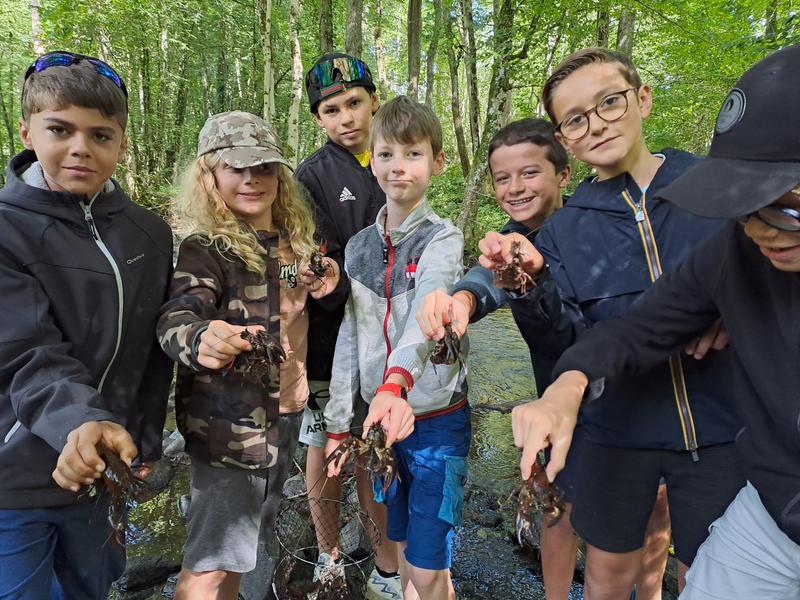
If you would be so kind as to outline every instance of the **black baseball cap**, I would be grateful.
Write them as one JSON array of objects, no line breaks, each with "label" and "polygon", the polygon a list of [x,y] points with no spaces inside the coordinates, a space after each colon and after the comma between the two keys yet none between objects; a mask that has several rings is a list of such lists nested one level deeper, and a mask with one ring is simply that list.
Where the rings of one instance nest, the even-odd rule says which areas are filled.
[{"label": "black baseball cap", "polygon": [[800,53],[800,45],[793,45],[773,53],[751,67],[728,94],[718,114],[708,157],[699,162],[671,184],[659,192],[656,196],[670,201],[690,212],[704,217],[737,218],[752,213],[770,204],[800,183]]},{"label": "black baseball cap", "polygon": [[312,114],[316,111],[318,103],[327,97],[350,88],[361,86],[374,93],[376,89],[369,67],[361,60],[345,53],[329,53],[320,57],[306,74],[305,85]]}]

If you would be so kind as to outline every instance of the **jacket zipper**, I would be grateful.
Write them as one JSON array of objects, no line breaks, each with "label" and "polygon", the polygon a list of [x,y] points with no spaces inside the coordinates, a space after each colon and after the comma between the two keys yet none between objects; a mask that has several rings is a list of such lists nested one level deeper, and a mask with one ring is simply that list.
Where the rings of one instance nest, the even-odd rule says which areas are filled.
[{"label": "jacket zipper", "polygon": [[[115,275],[118,299],[118,308],[117,337],[114,352],[109,362],[104,371],[97,388],[98,392],[101,393],[105,380],[118,353],[121,344],[122,326],[124,301],[121,273],[108,248],[102,240],[96,227],[91,212],[91,205],[94,198],[87,204],[81,201],[80,204],[82,210],[90,232],[96,244],[110,264]],[[8,443],[13,436],[23,424],[18,419],[3,439],[3,443]]]},{"label": "jacket zipper", "polygon": [[[669,357],[669,364],[674,393],[686,449],[690,452],[694,462],[699,461],[698,447],[695,428],[686,388],[685,377],[680,357],[678,354]],[[646,198],[644,193],[639,202],[634,202],[628,192],[625,189],[622,193],[623,198],[634,211],[634,217],[641,236],[650,275],[652,283],[656,281],[663,273],[654,234],[646,209]]]},{"label": "jacket zipper", "polygon": [[389,235],[385,235],[385,239],[387,246],[384,250],[384,263],[386,263],[384,288],[387,304],[383,325],[383,330],[387,351],[383,377],[385,378],[388,367],[388,359],[392,349],[388,333],[388,327],[391,309],[391,300],[390,291],[391,274],[395,257],[395,250],[391,242]]},{"label": "jacket zipper", "polygon": [[121,343],[124,301],[124,297],[121,273],[110,251],[106,245],[102,240],[97,229],[91,211],[92,200],[88,203],[80,202],[89,230],[93,237],[96,244],[108,261],[111,266],[114,273],[117,287],[118,303],[117,336],[114,351],[110,360],[104,371],[97,388],[98,392],[102,393],[102,389],[108,374],[117,356]]}]

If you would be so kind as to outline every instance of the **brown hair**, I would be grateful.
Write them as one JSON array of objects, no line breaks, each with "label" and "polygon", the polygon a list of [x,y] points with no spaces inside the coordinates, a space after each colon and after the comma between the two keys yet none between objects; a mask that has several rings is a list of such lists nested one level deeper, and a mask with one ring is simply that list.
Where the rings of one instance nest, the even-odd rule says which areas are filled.
[{"label": "brown hair", "polygon": [[58,110],[73,105],[98,110],[107,118],[115,118],[124,131],[127,125],[128,111],[127,100],[122,90],[106,77],[96,72],[96,67],[87,61],[83,60],[67,66],[51,66],[39,72],[32,73],[24,83],[22,93],[22,107],[23,117],[28,121],[31,115],[46,110]]},{"label": "brown hair", "polygon": [[634,65],[629,57],[621,53],[597,47],[593,47],[576,51],[559,63],[545,83],[542,92],[542,101],[546,112],[553,123],[557,122],[552,109],[552,99],[555,88],[572,73],[584,66],[597,63],[609,63],[616,64],[624,78],[632,87],[639,88],[642,84],[641,79]]},{"label": "brown hair", "polygon": [[545,148],[547,160],[553,164],[557,174],[567,168],[568,160],[566,149],[555,139],[553,125],[549,122],[542,119],[532,118],[525,118],[510,123],[496,132],[489,142],[487,161],[491,159],[493,152],[502,146],[511,146],[523,143],[530,143]]},{"label": "brown hair", "polygon": [[430,142],[434,157],[441,152],[443,145],[443,137],[441,125],[435,113],[428,107],[412,100],[405,96],[398,96],[385,104],[377,111],[372,123],[370,142],[371,150],[377,138],[408,144],[419,142],[428,139]]}]

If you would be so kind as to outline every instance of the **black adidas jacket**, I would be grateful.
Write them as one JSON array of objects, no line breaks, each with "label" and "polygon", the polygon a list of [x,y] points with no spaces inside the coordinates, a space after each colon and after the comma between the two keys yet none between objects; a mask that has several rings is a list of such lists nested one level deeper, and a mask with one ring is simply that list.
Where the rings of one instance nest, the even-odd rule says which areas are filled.
[{"label": "black adidas jacket", "polygon": [[0,192],[0,475],[0,509],[65,506],[89,495],[72,493],[57,486],[50,476],[69,432],[87,420],[112,420],[124,425],[132,435],[143,460],[159,458],[172,364],[156,342],[155,326],[159,308],[165,299],[172,263],[172,236],[169,226],[156,215],[132,203],[118,186],[97,198],[87,214],[81,206],[84,197],[27,186],[17,175],[36,160],[34,152],[26,151],[14,158],[9,166],[6,185]]},{"label": "black adidas jacket", "polygon": [[[369,167],[362,167],[349,150],[329,140],[324,146],[301,163],[295,173],[296,179],[306,188],[316,212],[317,229],[324,245],[326,254],[343,264],[344,248],[351,237],[361,230],[374,223],[379,210],[386,202],[385,197]],[[337,335],[344,313],[344,306],[330,312],[309,298],[309,338],[307,362],[308,378],[315,380],[329,380]]]}]

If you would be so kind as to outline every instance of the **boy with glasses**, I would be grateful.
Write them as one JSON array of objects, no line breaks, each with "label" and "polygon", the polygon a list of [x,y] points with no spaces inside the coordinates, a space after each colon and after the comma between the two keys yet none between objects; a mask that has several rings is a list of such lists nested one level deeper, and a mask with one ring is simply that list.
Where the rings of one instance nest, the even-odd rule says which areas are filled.
[{"label": "boy with glasses", "polygon": [[622,318],[594,328],[562,356],[553,373],[558,377],[540,401],[518,408],[513,416],[515,443],[523,448],[522,471],[527,472],[539,448],[550,443],[553,457],[547,471],[550,478],[562,467],[582,398],[589,402],[604,385],[620,375],[646,372],[721,317],[735,347],[730,375],[736,384],[734,396],[745,427],[736,438],[747,481],[723,516],[715,521],[688,574],[682,600],[745,598],[782,599],[800,596],[800,474],[798,421],[800,377],[800,331],[797,304],[800,291],[800,153],[796,104],[791,101],[800,87],[800,46],[795,45],[768,56],[745,73],[728,95],[718,115],[709,155],[658,195],[701,216],[732,219],[728,225],[709,238],[686,261],[664,277]]},{"label": "boy with glasses", "polygon": [[126,148],[127,91],[120,77],[109,65],[95,58],[67,52],[54,52],[39,57],[27,71],[23,86],[20,134],[26,149],[9,162],[6,186],[0,192],[0,430],[0,588],[3,598],[80,598],[105,600],[112,582],[122,574],[125,562],[124,548],[112,541],[114,534],[107,519],[109,500],[105,493],[91,497],[86,486],[96,481],[106,466],[98,451],[115,452],[128,464],[136,455],[143,465],[159,458],[172,364],[158,346],[154,335],[159,306],[165,299],[172,263],[171,229],[160,218],[132,202],[111,177]]},{"label": "boy with glasses", "polygon": [[[321,56],[307,73],[305,83],[311,111],[317,124],[325,130],[327,142],[298,166],[295,177],[306,189],[315,209],[319,235],[326,255],[343,264],[345,246],[352,236],[373,223],[386,198],[370,169],[369,139],[373,115],[379,104],[370,69],[358,58],[342,53],[332,53]],[[325,565],[333,564],[338,554],[339,522],[336,502],[342,498],[339,478],[327,478],[323,468],[326,439],[323,412],[329,397],[329,385],[335,345],[344,309],[328,310],[321,303],[309,301],[309,337],[307,365],[310,393],[299,435],[300,441],[308,445],[306,480],[320,551],[318,574]],[[369,598],[399,600],[401,596],[395,545],[383,536],[383,542],[376,547],[376,567],[369,576],[367,591]],[[385,535],[385,507],[372,501],[371,490],[363,486],[358,491],[363,507],[369,511]],[[347,278],[342,276],[342,286],[349,285]],[[360,427],[364,414],[353,425]],[[322,496],[322,502],[312,501]]]},{"label": "boy with glasses", "polygon": [[[652,95],[627,56],[594,48],[579,51],[562,61],[545,84],[542,96],[547,113],[556,125],[556,136],[569,151],[596,171],[577,188],[569,203],[546,222],[533,246],[521,236],[490,233],[480,243],[482,265],[491,269],[511,261],[510,244],[519,241],[523,267],[539,284],[525,294],[510,292],[510,303],[519,303],[530,330],[557,330],[559,337],[541,351],[555,360],[587,330],[626,311],[654,281],[686,259],[692,249],[720,227],[722,222],[694,217],[667,203],[652,200],[653,196],[699,160],[677,149],[651,154],[643,137],[642,122],[652,110]],[[643,567],[648,575],[647,590],[637,589],[637,598],[659,598],[666,545],[648,549],[644,541],[661,480],[665,481],[676,557],[688,567],[712,522],[736,494],[743,481],[733,443],[740,424],[728,397],[732,394],[729,352],[712,352],[700,362],[680,353],[642,375],[613,382],[598,400],[585,406],[581,415],[581,444],[574,461],[576,483],[571,518],[574,529],[587,542],[586,589],[594,600],[626,598]],[[695,358],[703,357],[714,342],[721,346],[716,327],[689,349]],[[651,522],[651,538],[663,529]]]}]

